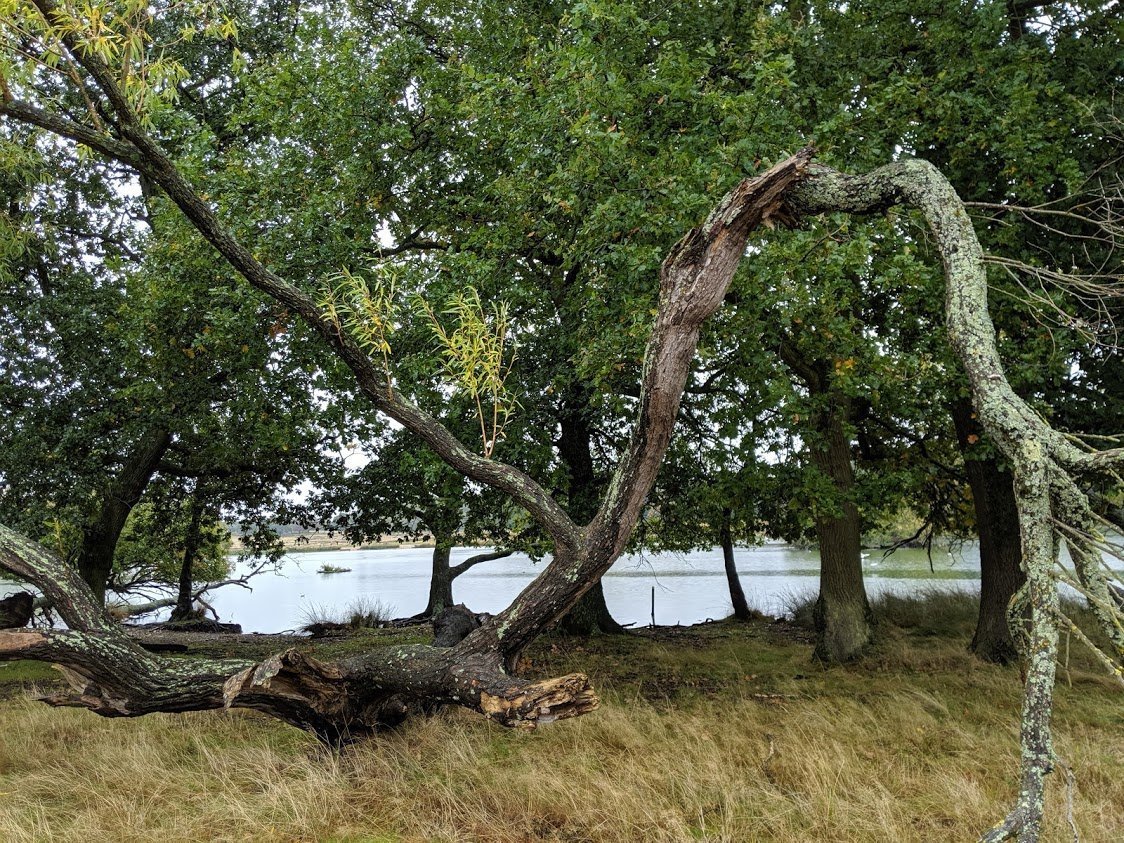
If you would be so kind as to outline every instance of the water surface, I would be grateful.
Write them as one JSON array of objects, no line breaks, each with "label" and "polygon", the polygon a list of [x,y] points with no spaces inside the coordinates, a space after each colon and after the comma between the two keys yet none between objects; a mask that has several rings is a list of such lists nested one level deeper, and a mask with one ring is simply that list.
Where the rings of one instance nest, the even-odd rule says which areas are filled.
[{"label": "water surface", "polygon": [[[431,551],[425,547],[293,554],[284,558],[277,571],[260,574],[253,580],[252,591],[231,586],[214,593],[211,602],[225,621],[240,623],[246,631],[277,632],[302,626],[310,613],[339,613],[358,598],[381,603],[393,617],[403,617],[422,611],[427,601]],[[607,604],[614,617],[624,624],[646,625],[652,621],[653,589],[657,625],[688,624],[725,617],[733,613],[719,548],[686,554],[650,554],[625,556],[616,562],[603,581]],[[868,592],[872,597],[889,590],[904,594],[925,587],[978,590],[979,558],[976,543],[967,543],[954,550],[933,550],[932,565],[924,550],[902,549],[885,559],[881,551],[865,552],[863,562]],[[770,615],[783,615],[795,596],[814,594],[818,587],[819,553],[776,543],[736,550],[737,569],[750,604]],[[477,611],[498,612],[506,606],[545,566],[519,554],[478,565],[454,581],[454,599]],[[452,564],[482,551],[478,548],[454,548]],[[346,573],[318,574],[322,565],[350,568]]]}]

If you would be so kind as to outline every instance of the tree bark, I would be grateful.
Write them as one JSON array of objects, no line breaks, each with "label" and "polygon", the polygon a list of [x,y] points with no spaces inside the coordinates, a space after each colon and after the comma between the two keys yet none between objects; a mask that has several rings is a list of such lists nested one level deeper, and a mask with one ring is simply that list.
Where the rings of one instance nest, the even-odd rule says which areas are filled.
[{"label": "tree bark", "polygon": [[845,211],[853,213],[881,212],[896,204],[909,204],[922,212],[943,262],[946,279],[946,316],[950,339],[968,375],[974,407],[986,432],[1010,463],[1019,515],[1023,563],[1028,583],[1016,598],[1029,606],[1028,653],[1021,731],[1022,760],[1019,796],[1005,820],[982,837],[991,843],[1017,837],[1019,841],[1037,841],[1041,829],[1045,779],[1054,761],[1050,727],[1060,613],[1055,565],[1056,529],[1063,530],[1083,588],[1106,636],[1113,642],[1115,657],[1101,654],[1110,670],[1120,677],[1124,640],[1119,613],[1112,614],[1110,590],[1087,527],[1094,517],[1087,498],[1077,480],[1119,470],[1124,464],[1124,449],[1086,452],[1048,425],[1037,412],[1015,394],[1004,374],[989,313],[982,251],[966,211],[949,182],[930,164],[916,160],[888,165],[865,176],[847,176],[825,168],[813,168],[809,178],[790,192],[791,212],[798,214]]},{"label": "tree bark", "polygon": [[965,465],[965,471],[972,494],[978,531],[981,568],[980,606],[977,626],[969,649],[983,660],[1004,664],[1016,661],[1019,655],[1008,621],[1008,609],[1014,596],[1026,583],[1026,576],[1021,567],[1022,555],[1017,503],[1011,473],[1001,467],[996,456],[977,457],[974,453],[983,447],[983,432],[968,401],[959,399],[952,407],[952,415]]},{"label": "tree bark", "polygon": [[435,536],[435,545],[432,556],[430,587],[429,596],[423,617],[435,617],[448,608],[454,605],[452,589],[453,576],[450,567],[450,559],[452,544],[450,540]]},{"label": "tree bark", "polygon": [[128,456],[118,476],[111,480],[104,493],[98,513],[84,526],[82,541],[76,560],[78,570],[98,601],[104,605],[106,587],[112,573],[112,567],[117,544],[129,515],[157,470],[159,463],[171,442],[171,435],[165,430],[156,429],[146,432]]},{"label": "tree bark", "polygon": [[194,594],[193,589],[194,581],[193,577],[194,566],[201,540],[201,523],[204,505],[202,489],[198,483],[192,493],[189,504],[189,523],[185,534],[184,549],[178,582],[177,601],[171,615],[171,620],[183,620],[191,617],[193,613]]},{"label": "tree bark", "polygon": [[734,545],[732,537],[731,522],[732,512],[728,508],[723,510],[723,518],[719,537],[723,553],[724,567],[735,618],[746,622],[756,616],[749,606],[737,572],[734,551]]},{"label": "tree bark", "polygon": [[[528,726],[589,711],[598,704],[583,675],[529,684],[504,673],[529,643],[554,624],[599,580],[623,550],[641,512],[669,442],[703,322],[719,308],[752,233],[762,223],[784,222],[784,192],[803,176],[812,154],[807,149],[742,182],[719,203],[707,220],[676,243],[660,269],[660,304],[647,348],[634,430],[594,519],[580,528],[542,487],[523,472],[470,451],[432,417],[408,401],[389,384],[381,367],[307,294],[269,270],[227,230],[138,120],[111,69],[67,30],[58,33],[62,43],[106,97],[122,141],[87,130],[69,120],[9,98],[0,101],[0,114],[70,137],[132,166],[162,188],[203,236],[248,282],[304,319],[352,370],[359,386],[378,409],[414,433],[458,472],[505,493],[530,513],[554,540],[553,562],[507,608],[451,648],[405,647],[350,663],[324,666],[289,652],[248,667],[222,681],[222,702],[258,708],[321,734],[344,735],[377,728],[393,698],[459,703],[509,726]],[[68,633],[0,640],[0,658],[27,657],[58,661],[72,667],[78,695],[67,699],[109,716],[220,705],[216,690],[219,674],[234,667],[184,660],[174,664],[159,662],[122,639],[99,612],[88,611],[94,600],[84,585],[71,582],[50,555],[0,528],[0,565],[42,587],[70,626]],[[51,0],[36,0],[45,20],[67,28]]]},{"label": "tree bark", "polygon": [[830,479],[837,498],[828,508],[821,503],[815,518],[820,557],[820,589],[814,611],[816,638],[815,658],[827,663],[841,663],[858,657],[871,640],[871,612],[864,585],[861,557],[861,518],[853,496],[854,479],[850,443],[843,426],[845,410],[833,401],[832,405],[816,416],[816,425],[821,441],[810,448],[811,460],[818,470]]}]

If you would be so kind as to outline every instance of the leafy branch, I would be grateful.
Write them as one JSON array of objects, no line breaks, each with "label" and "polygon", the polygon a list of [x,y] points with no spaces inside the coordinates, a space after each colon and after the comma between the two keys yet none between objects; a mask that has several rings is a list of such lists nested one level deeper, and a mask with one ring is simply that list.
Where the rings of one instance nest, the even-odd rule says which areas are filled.
[{"label": "leafy branch", "polygon": [[346,333],[352,337],[365,352],[381,357],[389,388],[393,379],[390,361],[392,351],[390,340],[396,329],[396,318],[398,314],[397,287],[396,279],[392,271],[380,267],[373,275],[370,283],[364,276],[345,269],[327,278],[324,288],[316,303],[320,310],[331,323],[341,337]]},{"label": "leafy branch", "polygon": [[443,353],[446,376],[456,387],[468,393],[473,399],[479,423],[484,456],[490,458],[497,443],[503,438],[505,425],[520,404],[506,385],[516,358],[514,343],[508,353],[510,320],[506,303],[500,302],[488,313],[485,308],[476,289],[467,287],[449,299],[442,314],[455,319],[456,327],[450,330],[444,326],[432,306],[419,296],[414,299],[415,306],[429,321]]}]

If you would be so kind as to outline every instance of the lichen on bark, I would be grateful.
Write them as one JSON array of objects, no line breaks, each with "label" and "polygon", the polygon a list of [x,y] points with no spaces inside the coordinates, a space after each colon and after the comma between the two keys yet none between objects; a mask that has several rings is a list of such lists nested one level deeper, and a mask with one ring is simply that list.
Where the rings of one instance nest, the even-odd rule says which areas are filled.
[{"label": "lichen on bark", "polygon": [[889,165],[864,176],[850,176],[816,166],[788,198],[795,215],[837,211],[874,214],[899,203],[919,209],[936,241],[946,275],[946,319],[950,340],[968,376],[974,406],[983,427],[1011,465],[1020,526],[1022,565],[1028,581],[1017,599],[1030,606],[1021,737],[1021,785],[1015,804],[1003,822],[983,835],[986,841],[1038,839],[1044,807],[1044,781],[1054,764],[1050,725],[1058,643],[1059,610],[1056,553],[1060,528],[1071,548],[1080,587],[1090,599],[1102,628],[1117,649],[1116,664],[1124,652],[1120,608],[1113,600],[1097,554],[1092,553],[1088,529],[1094,517],[1077,484],[1086,475],[1113,471],[1122,462],[1119,452],[1083,453],[1014,393],[1003,371],[987,301],[988,288],[981,249],[970,220],[954,189],[937,169],[924,161],[912,160]]}]

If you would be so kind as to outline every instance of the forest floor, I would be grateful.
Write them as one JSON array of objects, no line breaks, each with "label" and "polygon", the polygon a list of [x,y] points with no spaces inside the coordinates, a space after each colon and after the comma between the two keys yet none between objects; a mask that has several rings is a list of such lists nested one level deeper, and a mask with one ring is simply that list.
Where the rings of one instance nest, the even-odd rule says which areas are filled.
[{"label": "forest floor", "polygon": [[[0,665],[0,840],[7,841],[572,841],[969,841],[1002,817],[1017,788],[1020,670],[981,663],[966,652],[975,610],[970,596],[881,601],[878,642],[865,659],[845,667],[822,668],[811,661],[810,632],[798,623],[759,621],[649,630],[584,640],[548,636],[530,652],[527,673],[544,676],[581,670],[591,675],[604,703],[598,712],[525,734],[502,729],[469,712],[452,709],[337,753],[327,750],[307,735],[254,712],[217,712],[109,721],[82,710],[52,709],[32,700],[35,689],[56,681],[52,669],[24,662]],[[1075,775],[1071,812],[1083,842],[1124,841],[1124,694],[1072,643],[1063,645],[1055,720],[1057,750]],[[371,645],[426,639],[425,628],[365,632],[314,646],[322,656]],[[1070,841],[1065,776],[1051,776],[1045,841]],[[207,652],[268,652],[278,645],[262,635],[260,642],[205,641]]]}]

